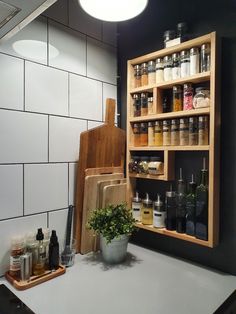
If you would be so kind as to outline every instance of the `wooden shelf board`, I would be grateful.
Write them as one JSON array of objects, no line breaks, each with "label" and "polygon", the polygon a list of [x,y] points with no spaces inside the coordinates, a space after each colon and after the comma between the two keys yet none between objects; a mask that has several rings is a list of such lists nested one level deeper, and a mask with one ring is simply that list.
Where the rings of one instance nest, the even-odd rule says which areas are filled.
[{"label": "wooden shelf board", "polygon": [[166,181],[166,177],[163,175],[153,175],[145,174],[147,175],[143,174],[135,174],[129,173],[129,177],[134,178],[140,178],[144,179],[159,180]]},{"label": "wooden shelf board", "polygon": [[206,241],[198,239],[192,236],[190,236],[186,234],[177,233],[176,231],[171,231],[164,228],[155,228],[151,225],[144,225],[141,223],[135,223],[135,226],[142,229],[157,233],[168,236],[183,240],[209,247],[211,247],[209,241]]},{"label": "wooden shelf board", "polygon": [[153,60],[159,57],[164,57],[165,55],[169,55],[175,52],[178,52],[185,49],[189,49],[193,47],[200,46],[205,43],[210,43],[211,41],[211,35],[215,32],[208,34],[179,44],[172,47],[162,49],[162,50],[157,51],[138,57],[131,60],[130,61],[132,65],[138,64],[152,60]]},{"label": "wooden shelf board", "polygon": [[133,88],[131,91],[131,93],[150,92],[154,91],[153,90],[153,88],[158,88],[165,89],[173,87],[175,85],[179,84],[183,84],[187,82],[196,83],[198,83],[211,80],[210,79],[210,70],[209,72],[205,72],[196,74],[188,77],[186,78],[181,78],[174,80],[169,81],[156,84],[152,85],[142,86],[143,87]]},{"label": "wooden shelf board", "polygon": [[151,147],[145,146],[139,147],[129,146],[129,151],[209,151],[209,145],[198,145],[196,146],[158,146],[160,147],[155,146]]},{"label": "wooden shelf board", "polygon": [[208,107],[206,108],[202,108],[190,110],[180,111],[164,113],[155,114],[146,116],[134,117],[132,117],[128,120],[131,122],[137,122],[148,121],[159,120],[176,118],[192,116],[199,115],[209,115],[210,113],[210,108]]}]

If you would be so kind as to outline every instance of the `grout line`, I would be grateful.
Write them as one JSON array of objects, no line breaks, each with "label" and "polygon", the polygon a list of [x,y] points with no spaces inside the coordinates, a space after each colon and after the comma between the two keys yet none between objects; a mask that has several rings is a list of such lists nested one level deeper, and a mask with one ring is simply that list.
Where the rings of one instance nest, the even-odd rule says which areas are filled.
[{"label": "grout line", "polygon": [[88,77],[88,38],[87,35],[85,41],[86,39],[86,61],[85,59],[86,65],[86,77]]},{"label": "grout line", "polygon": [[49,123],[50,119],[50,117],[48,114],[48,141],[47,145],[48,143],[47,149],[48,147],[48,157],[47,155],[48,159],[48,164],[49,162],[49,147],[50,145],[49,140],[50,140],[49,136],[49,132],[50,122]]},{"label": "grout line", "polygon": [[25,167],[23,163],[22,167],[23,166],[22,168],[23,172],[23,199],[22,197],[23,205],[22,203],[23,207],[23,216],[25,216],[25,194],[24,196],[25,188]]},{"label": "grout line", "polygon": [[70,192],[70,183],[69,185],[70,179],[69,166],[70,165],[68,162],[68,207],[70,204],[69,205],[70,200],[69,198]]},{"label": "grout line", "polygon": [[70,111],[70,75],[68,72],[68,116],[70,117],[71,116]]},{"label": "grout line", "polygon": [[102,121],[105,121],[104,112],[104,83],[102,83]]},{"label": "grout line", "polygon": [[[68,27],[72,29],[69,25],[70,21],[69,15],[70,5],[69,6],[70,1],[67,1],[67,23]],[[64,25],[63,22],[62,24]]]},{"label": "grout line", "polygon": [[26,68],[26,60],[24,60],[23,63],[23,111],[25,111],[25,103],[26,87],[26,80],[25,82],[26,74],[25,76],[26,72],[25,70]]},{"label": "grout line", "polygon": [[70,161],[66,160],[68,161],[63,161],[57,162],[53,161],[49,162],[29,162],[25,163],[27,162],[21,163],[23,162],[7,163],[0,163],[1,166],[16,165],[23,165],[21,164],[28,165],[45,165],[43,164],[47,165],[60,164],[67,164],[68,162],[71,163],[76,163],[79,161]]},{"label": "grout line", "polygon": [[47,228],[49,228],[49,212],[47,212]]},{"label": "grout line", "polygon": [[49,20],[47,17],[47,24],[46,22],[47,30],[47,66],[49,66]]}]

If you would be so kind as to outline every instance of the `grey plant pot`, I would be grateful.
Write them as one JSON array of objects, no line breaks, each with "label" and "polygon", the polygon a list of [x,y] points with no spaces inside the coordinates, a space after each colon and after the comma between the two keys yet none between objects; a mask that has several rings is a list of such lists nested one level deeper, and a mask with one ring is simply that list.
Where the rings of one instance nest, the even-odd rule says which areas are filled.
[{"label": "grey plant pot", "polygon": [[129,235],[122,235],[119,237],[114,239],[109,243],[108,244],[106,240],[101,234],[100,236],[100,247],[102,252],[102,256],[104,261],[109,264],[114,264],[121,263],[125,259],[127,252],[127,247],[129,239]]}]

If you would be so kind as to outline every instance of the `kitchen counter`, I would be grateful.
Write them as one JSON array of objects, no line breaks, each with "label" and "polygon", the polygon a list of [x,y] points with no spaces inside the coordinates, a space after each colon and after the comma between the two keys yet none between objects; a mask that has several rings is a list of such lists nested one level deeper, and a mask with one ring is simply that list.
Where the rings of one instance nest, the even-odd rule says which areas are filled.
[{"label": "kitchen counter", "polygon": [[87,314],[157,314],[200,314],[212,314],[236,288],[236,277],[205,268],[198,265],[133,245],[129,243],[127,260],[124,264],[113,266],[104,265],[99,254],[77,255],[75,265],[67,270],[66,274],[45,283],[24,291],[17,291],[2,277],[0,283],[4,283],[25,303],[37,314],[72,314],[76,313]]}]

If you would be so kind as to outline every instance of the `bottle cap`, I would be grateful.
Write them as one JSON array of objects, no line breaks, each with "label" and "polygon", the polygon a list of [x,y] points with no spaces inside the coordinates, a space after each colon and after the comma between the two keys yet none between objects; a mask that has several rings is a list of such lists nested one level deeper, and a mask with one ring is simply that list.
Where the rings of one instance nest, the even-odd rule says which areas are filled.
[{"label": "bottle cap", "polygon": [[146,193],[146,197],[147,198],[143,199],[143,203],[146,205],[152,205],[153,202],[152,201],[149,197],[149,195],[150,194]]},{"label": "bottle cap", "polygon": [[141,202],[141,197],[140,199],[139,194],[136,190],[136,194],[134,198],[133,197],[133,202]]},{"label": "bottle cap", "polygon": [[157,194],[157,199],[154,203],[154,206],[159,207],[163,206],[163,202],[161,200],[160,194]]},{"label": "bottle cap", "polygon": [[44,235],[42,231],[42,228],[40,228],[39,227],[38,232],[36,236],[36,240],[38,240],[39,241],[44,239]]}]

